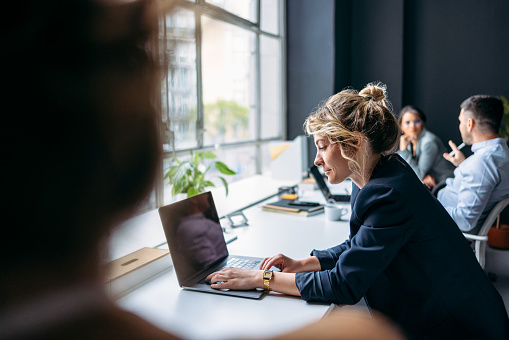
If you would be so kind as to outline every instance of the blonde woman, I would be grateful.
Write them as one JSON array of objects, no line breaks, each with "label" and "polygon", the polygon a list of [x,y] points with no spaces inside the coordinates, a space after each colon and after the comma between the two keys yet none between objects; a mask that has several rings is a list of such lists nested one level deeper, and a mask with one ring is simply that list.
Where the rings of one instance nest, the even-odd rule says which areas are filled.
[{"label": "blonde woman", "polygon": [[[393,151],[399,139],[399,127],[387,100],[385,85],[369,84],[361,92],[347,89],[331,97],[305,121],[306,131],[313,136],[317,150],[315,164],[322,167],[331,183],[339,183],[349,178],[354,182],[351,203],[350,238],[337,246],[324,250],[313,250],[308,258],[297,260],[279,254],[263,261],[262,270],[252,271],[228,268],[208,276],[213,288],[246,289],[267,287],[277,292],[300,296],[307,301],[333,302],[339,305],[356,303],[363,297],[371,309],[381,312],[397,323],[411,339],[462,339],[466,338],[509,339],[509,323],[503,301],[485,274],[457,226],[442,206],[419,180],[409,165]],[[273,266],[278,267],[282,272],[266,271]]]},{"label": "blonde woman", "polygon": [[[8,236],[0,238],[3,262],[0,283],[0,339],[91,339],[168,340],[180,338],[119,307],[106,293],[103,258],[110,234],[117,224],[136,213],[150,192],[161,161],[160,145],[152,96],[159,81],[157,64],[147,47],[157,32],[157,15],[155,1],[49,0],[45,1],[11,2],[10,10],[14,14],[0,32],[3,41],[10,51],[2,54],[2,79],[10,85],[1,93],[5,112],[17,112],[3,116],[0,149],[2,160],[0,182],[2,203],[0,212],[6,222],[2,228]],[[389,322],[373,322],[364,315],[344,311],[302,327],[294,333],[282,334],[279,339],[317,338],[338,339],[403,339],[400,332]],[[165,8],[172,9],[172,1],[164,1]]]}]

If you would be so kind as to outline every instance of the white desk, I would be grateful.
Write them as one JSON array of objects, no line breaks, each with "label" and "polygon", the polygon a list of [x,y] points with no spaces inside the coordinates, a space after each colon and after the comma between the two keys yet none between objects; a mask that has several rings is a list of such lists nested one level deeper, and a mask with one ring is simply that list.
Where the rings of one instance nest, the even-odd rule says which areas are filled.
[{"label": "white desk", "polygon": [[[107,257],[110,261],[114,260],[138,250],[144,247],[156,247],[166,241],[157,209],[150,211],[130,219],[117,228],[110,238],[109,253]],[[220,216],[230,213],[247,206],[251,203],[258,201],[278,192],[278,188],[282,186],[290,186],[296,183],[286,181],[274,180],[269,177],[261,175],[256,175],[231,184],[229,187],[229,196],[225,195],[224,188],[216,188],[211,190],[213,194],[215,204]]]},{"label": "white desk", "polygon": [[[118,303],[126,309],[132,311],[160,327],[188,339],[228,339],[246,337],[258,337],[271,336],[292,330],[317,320],[328,313],[333,306],[326,304],[314,304],[308,303],[297,297],[288,296],[271,292],[260,300],[255,300],[204,293],[183,290],[179,287],[174,270],[170,269],[133,292],[119,299]],[[230,254],[266,257],[281,253],[294,258],[306,258],[312,249],[323,249],[342,243],[349,236],[349,224],[345,221],[337,222],[325,221],[324,214],[308,217],[302,217],[262,211],[261,204],[243,211],[249,222],[249,226],[234,229],[239,238],[228,245]]]}]

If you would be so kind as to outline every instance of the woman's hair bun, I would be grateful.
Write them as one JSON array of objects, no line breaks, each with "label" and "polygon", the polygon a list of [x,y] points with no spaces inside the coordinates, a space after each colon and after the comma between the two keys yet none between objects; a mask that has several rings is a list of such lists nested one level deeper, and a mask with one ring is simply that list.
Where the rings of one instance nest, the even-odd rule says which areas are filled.
[{"label": "woman's hair bun", "polygon": [[386,87],[384,84],[380,83],[368,83],[359,93],[359,95],[367,97],[371,97],[377,102],[383,102],[386,98]]}]

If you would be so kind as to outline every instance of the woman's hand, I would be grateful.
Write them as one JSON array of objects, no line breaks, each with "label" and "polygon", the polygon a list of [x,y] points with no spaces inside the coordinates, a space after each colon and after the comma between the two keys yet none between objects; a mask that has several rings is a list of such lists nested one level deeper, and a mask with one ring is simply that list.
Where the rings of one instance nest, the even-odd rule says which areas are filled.
[{"label": "woman's hand", "polygon": [[279,254],[272,257],[266,258],[262,261],[260,268],[263,270],[267,270],[273,267],[280,269],[283,272],[291,272],[296,273],[301,266],[298,260],[294,260],[282,254]]},{"label": "woman's hand", "polygon": [[260,268],[263,270],[267,270],[273,267],[280,269],[282,272],[295,273],[299,272],[318,271],[322,269],[318,260],[315,256],[302,260],[295,260],[286,256],[282,254],[279,254],[272,257],[266,258],[262,261]]},{"label": "woman's hand", "polygon": [[427,187],[427,188],[431,190],[432,189],[436,186],[436,182],[434,178],[434,177],[429,174],[427,174],[422,180],[422,181]]},{"label": "woman's hand", "polygon": [[411,143],[415,145],[417,144],[417,136],[413,135],[407,135],[405,134],[400,137],[400,145],[399,143],[400,151],[401,151],[405,150]]},{"label": "woman's hand", "polygon": [[207,276],[206,281],[211,282],[211,288],[220,289],[245,290],[249,290],[257,288],[263,288],[263,271],[259,270],[251,270],[229,267],[213,273]]}]

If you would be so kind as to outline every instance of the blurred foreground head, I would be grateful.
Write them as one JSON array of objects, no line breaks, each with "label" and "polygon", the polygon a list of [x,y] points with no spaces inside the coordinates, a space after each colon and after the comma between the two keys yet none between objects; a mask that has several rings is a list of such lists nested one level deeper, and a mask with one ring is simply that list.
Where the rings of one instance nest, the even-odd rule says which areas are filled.
[{"label": "blurred foreground head", "polygon": [[157,26],[154,8],[150,0],[126,1],[48,0],[44,1],[12,2],[7,22],[2,23],[2,38],[5,52],[1,58],[2,80],[6,89],[1,92],[3,112],[0,136],[2,214],[2,228],[1,255],[9,260],[3,266],[7,273],[47,267],[70,270],[98,253],[99,242],[114,225],[132,214],[151,190],[160,154],[157,131],[154,92],[157,81],[157,65],[148,47]]}]

